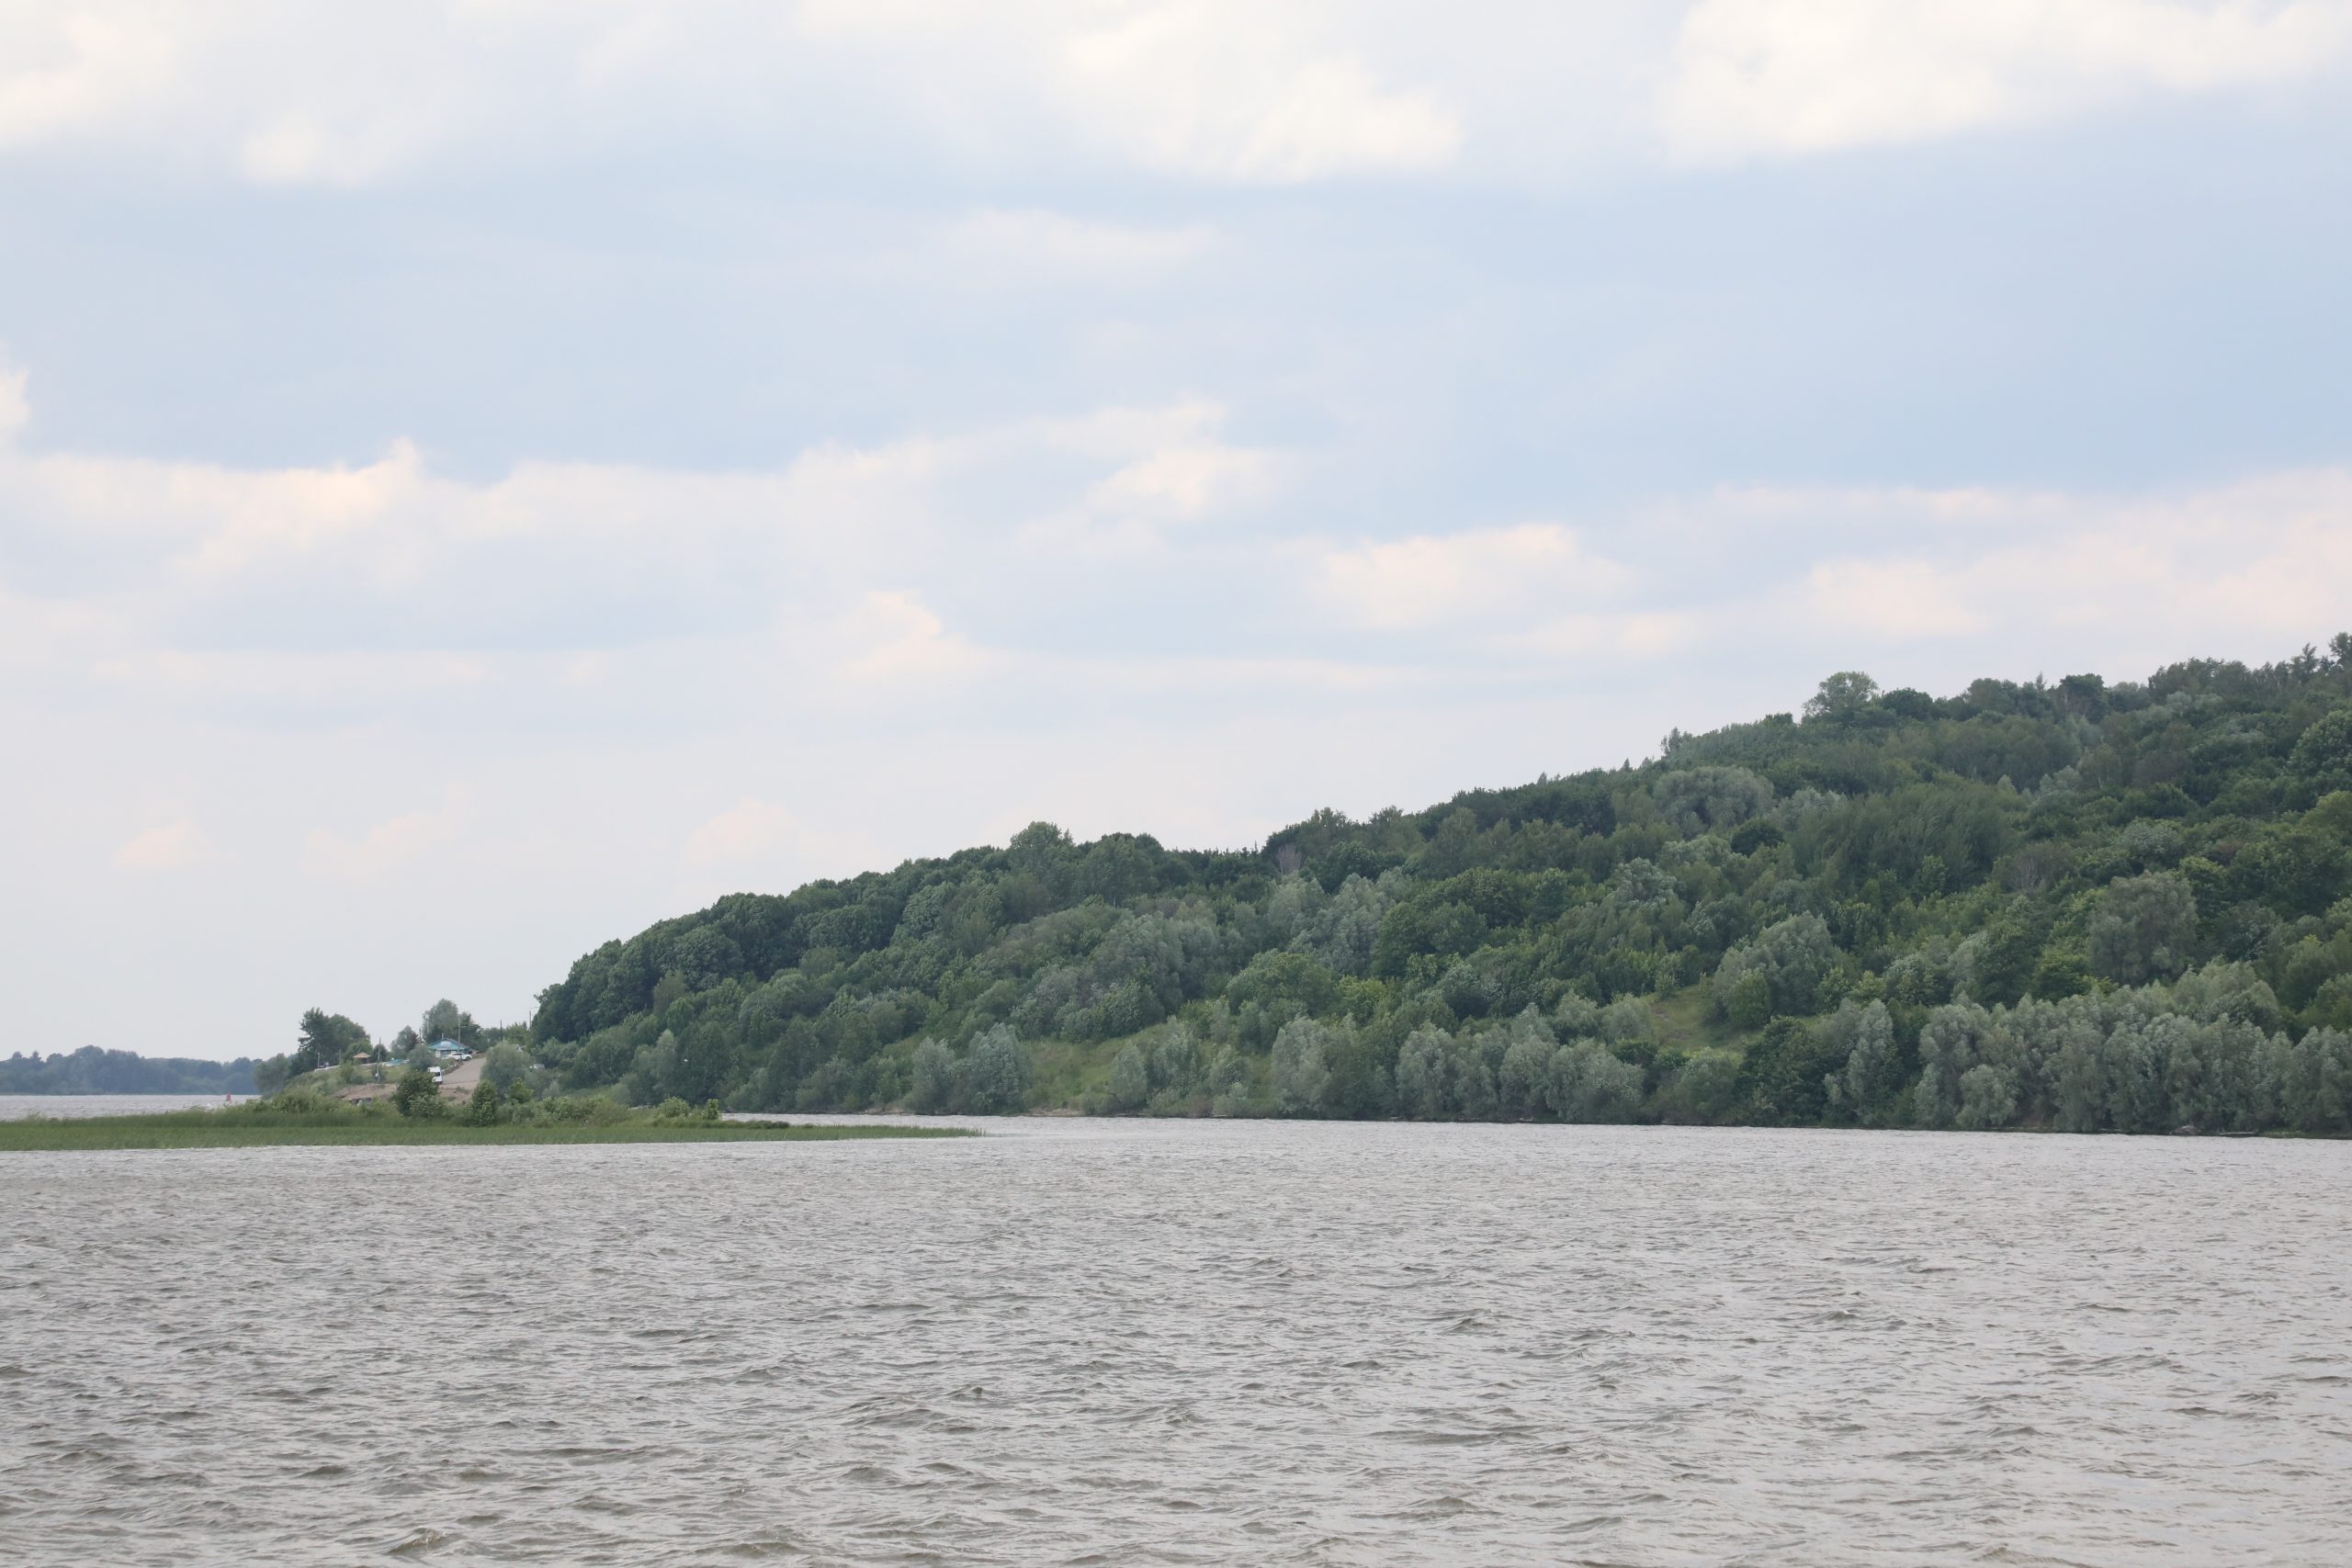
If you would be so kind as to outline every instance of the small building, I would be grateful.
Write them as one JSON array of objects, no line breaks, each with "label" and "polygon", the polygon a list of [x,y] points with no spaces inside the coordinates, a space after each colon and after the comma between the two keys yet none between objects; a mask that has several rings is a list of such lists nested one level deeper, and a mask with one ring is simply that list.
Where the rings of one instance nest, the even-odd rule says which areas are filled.
[{"label": "small building", "polygon": [[469,1048],[455,1041],[446,1039],[433,1043],[430,1048],[436,1058],[445,1061],[458,1061],[466,1059],[473,1054]]}]

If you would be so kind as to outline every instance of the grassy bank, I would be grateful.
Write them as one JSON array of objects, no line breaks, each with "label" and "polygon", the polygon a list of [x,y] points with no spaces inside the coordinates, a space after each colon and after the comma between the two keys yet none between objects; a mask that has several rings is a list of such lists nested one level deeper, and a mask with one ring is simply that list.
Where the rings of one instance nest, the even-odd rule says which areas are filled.
[{"label": "grassy bank", "polygon": [[837,1126],[664,1121],[648,1118],[594,1122],[547,1122],[471,1125],[449,1119],[423,1120],[383,1114],[271,1111],[265,1106],[252,1110],[193,1111],[111,1117],[0,1121],[0,1152],[317,1145],[430,1145],[785,1142],[971,1135],[963,1129],[885,1126]]}]

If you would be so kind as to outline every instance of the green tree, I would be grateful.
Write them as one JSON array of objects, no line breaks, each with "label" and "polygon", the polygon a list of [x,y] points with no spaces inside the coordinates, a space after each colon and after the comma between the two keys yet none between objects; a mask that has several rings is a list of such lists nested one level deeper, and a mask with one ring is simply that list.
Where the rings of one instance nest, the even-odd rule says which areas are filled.
[{"label": "green tree", "polygon": [[1714,984],[1719,1005],[1727,1013],[1736,1005],[1747,1017],[1755,1015],[1755,987],[1740,989],[1749,975],[1760,976],[1769,993],[1768,1013],[1804,1015],[1815,1011],[1821,986],[1836,961],[1837,947],[1826,921],[1806,912],[1781,920],[1726,953],[1717,970]]},{"label": "green tree", "polygon": [[1899,1086],[1900,1062],[1894,1038],[1892,1018],[1883,1001],[1873,1001],[1855,1018],[1851,1043],[1840,1082],[1843,1101],[1859,1117],[1874,1115],[1891,1100]]},{"label": "green tree", "polygon": [[1964,1130],[1989,1130],[2013,1125],[2017,1113],[2020,1090],[2013,1069],[1989,1063],[1980,1063],[1969,1068],[1959,1079],[1959,1102],[1955,1124]]},{"label": "green tree", "polygon": [[1803,1020],[1784,1017],[1772,1020],[1742,1058],[1740,1088],[1747,1100],[1748,1118],[1760,1122],[1804,1125],[1820,1122],[1827,1110],[1826,1078],[1845,1069],[1847,1055]]},{"label": "green tree", "polygon": [[982,1032],[975,1040],[965,1061],[967,1100],[971,1111],[985,1114],[1015,1114],[1026,1108],[1034,1076],[1028,1051],[1009,1026],[999,1024]]},{"label": "green tree", "polygon": [[289,1072],[296,1075],[339,1064],[355,1050],[366,1048],[371,1043],[365,1029],[345,1016],[313,1008],[301,1014],[296,1048],[289,1060]]},{"label": "green tree", "polygon": [[435,1002],[425,1012],[421,1021],[424,1043],[430,1044],[450,1040],[473,1050],[482,1043],[482,1032],[470,1015],[445,998]]},{"label": "green tree", "polygon": [[2340,790],[2352,790],[2352,704],[2335,707],[2306,728],[2299,739],[2290,756],[2290,766],[2297,775],[2308,781],[2319,794]]},{"label": "green tree", "polygon": [[1109,1076],[1108,1108],[1118,1111],[1132,1111],[1142,1107],[1149,1099],[1152,1088],[1147,1056],[1132,1041],[1122,1048],[1113,1061]]},{"label": "green tree", "polygon": [[1329,1025],[1303,1017],[1283,1025],[1274,1040],[1272,1052],[1272,1076],[1276,1112],[1284,1115],[1316,1115],[1322,1111],[1331,1077],[1326,1062],[1327,1046],[1337,1046],[1335,1032]]},{"label": "green tree", "polygon": [[1807,701],[1804,711],[1807,722],[1825,721],[1834,725],[1850,724],[1860,716],[1879,693],[1877,682],[1861,671],[1840,671],[1823,680],[1815,695]]},{"label": "green tree", "polygon": [[2087,924],[2087,959],[2093,973],[2131,987],[2177,976],[2188,966],[2197,933],[2198,908],[2188,881],[2168,871],[2111,880]]},{"label": "green tree", "polygon": [[491,1085],[503,1094],[524,1081],[531,1064],[528,1054],[513,1041],[502,1041],[491,1047],[484,1059],[481,1080]]},{"label": "green tree", "polygon": [[442,1113],[444,1110],[439,1088],[426,1069],[412,1066],[404,1071],[396,1085],[393,1097],[395,1108],[405,1118],[428,1117]]},{"label": "green tree", "polygon": [[918,1045],[910,1059],[910,1088],[904,1100],[908,1109],[920,1113],[936,1113],[951,1109],[961,1095],[961,1077],[958,1064],[946,1045],[935,1039],[926,1038]]}]

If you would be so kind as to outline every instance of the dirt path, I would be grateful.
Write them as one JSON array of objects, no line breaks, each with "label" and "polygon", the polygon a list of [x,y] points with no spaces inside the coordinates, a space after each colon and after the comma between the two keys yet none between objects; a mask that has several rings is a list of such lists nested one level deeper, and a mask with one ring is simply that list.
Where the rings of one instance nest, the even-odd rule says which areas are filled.
[{"label": "dirt path", "polygon": [[486,1056],[478,1055],[447,1070],[441,1080],[440,1090],[445,1098],[459,1100],[469,1099],[480,1081],[486,1064]]}]

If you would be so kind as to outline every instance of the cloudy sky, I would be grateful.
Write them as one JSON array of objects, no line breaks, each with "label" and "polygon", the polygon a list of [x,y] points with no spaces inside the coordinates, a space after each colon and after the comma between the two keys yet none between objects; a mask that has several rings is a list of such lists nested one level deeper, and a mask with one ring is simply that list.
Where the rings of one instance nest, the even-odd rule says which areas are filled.
[{"label": "cloudy sky", "polygon": [[1792,707],[1833,668],[1943,692],[1979,675],[2141,674],[2179,656],[2278,657],[2352,625],[2352,0],[1457,0],[1447,6],[1313,0],[0,0],[0,916],[17,1048],[222,1055],[286,1049],[302,1007],[331,1006],[387,1034],[445,993],[489,1019],[514,1018],[586,947],[711,899],[1002,839],[1030,819],[1237,847],[1326,804],[1357,813],[1651,753],[1660,735]]}]

